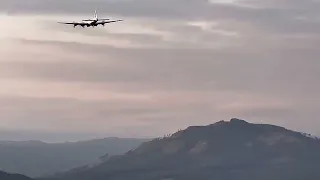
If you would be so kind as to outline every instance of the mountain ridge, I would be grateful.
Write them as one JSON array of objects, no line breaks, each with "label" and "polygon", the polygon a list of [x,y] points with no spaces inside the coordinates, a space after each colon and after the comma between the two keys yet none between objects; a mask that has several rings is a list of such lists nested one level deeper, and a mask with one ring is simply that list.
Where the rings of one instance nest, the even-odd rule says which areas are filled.
[{"label": "mountain ridge", "polygon": [[231,179],[244,180],[266,179],[283,180],[296,180],[307,177],[315,177],[320,178],[320,174],[317,169],[320,165],[320,140],[308,137],[298,132],[290,130],[280,126],[265,124],[257,124],[249,123],[244,120],[233,118],[229,121],[220,121],[216,123],[205,126],[192,126],[168,136],[142,143],[139,147],[122,155],[109,157],[108,160],[96,166],[76,169],[50,178],[57,180],[88,180],[92,179],[99,180],[107,179],[112,180],[138,180],[142,178],[146,180],[161,180],[166,178],[170,178],[174,180],[187,180],[192,179],[207,180],[216,178],[223,180]]},{"label": "mountain ridge", "polygon": [[128,151],[137,147],[142,143],[150,139],[122,138],[109,137],[111,138],[96,139],[83,141],[59,143],[48,143],[40,141],[0,141],[0,168],[4,171],[11,173],[16,173],[23,174],[30,177],[37,177],[57,173],[55,172],[66,171],[73,168],[87,164],[97,163],[102,159],[98,158],[107,154],[112,155],[117,155],[126,153]]}]

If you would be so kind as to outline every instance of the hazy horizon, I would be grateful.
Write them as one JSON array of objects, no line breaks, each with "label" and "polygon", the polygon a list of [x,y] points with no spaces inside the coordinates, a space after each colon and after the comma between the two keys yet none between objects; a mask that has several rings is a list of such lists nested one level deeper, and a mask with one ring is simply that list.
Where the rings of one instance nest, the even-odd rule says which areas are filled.
[{"label": "hazy horizon", "polygon": [[112,138],[116,137],[119,138],[126,138],[143,139],[156,138],[156,136],[153,137],[143,136],[129,137],[131,136],[113,136],[106,133],[105,134],[101,133],[69,133],[39,132],[26,132],[16,131],[6,132],[0,131],[0,142],[3,141],[13,141],[17,142],[30,141],[41,141],[47,143],[60,143],[69,142],[88,141],[97,139]]},{"label": "hazy horizon", "polygon": [[[59,141],[89,139],[99,137],[156,137],[194,125],[205,125],[235,117],[247,120],[251,122],[273,124],[320,136],[320,122],[317,118],[320,99],[318,77],[320,77],[320,47],[320,24],[319,15],[320,1],[316,0],[192,0],[135,0],[129,1],[97,0],[93,1],[75,0],[0,0],[0,20],[3,24],[0,39],[0,134],[10,139],[22,139],[33,138],[46,141]],[[56,23],[60,21],[77,21],[92,17],[96,8],[101,18],[123,19],[124,21],[97,28],[76,28]]]},{"label": "hazy horizon", "polygon": [[[42,132],[22,131],[0,131],[0,142],[3,141],[3,142],[8,141],[20,142],[29,141],[41,141],[47,143],[59,143],[72,142],[87,141],[100,139],[111,138],[120,138],[147,139],[151,139],[155,138],[162,137],[167,134],[165,134],[157,136],[125,136],[117,135],[115,134],[111,135],[107,133],[72,133],[64,132],[60,133],[56,132]],[[305,133],[310,134],[310,132],[299,131],[302,133]],[[296,129],[288,129],[290,130],[297,131]],[[175,133],[176,131],[172,132],[168,133],[170,134]],[[312,134],[310,135],[317,136],[318,138],[317,134]],[[230,120],[225,120],[228,121]],[[211,124],[206,124],[209,125]],[[277,124],[272,124],[275,125]]]}]

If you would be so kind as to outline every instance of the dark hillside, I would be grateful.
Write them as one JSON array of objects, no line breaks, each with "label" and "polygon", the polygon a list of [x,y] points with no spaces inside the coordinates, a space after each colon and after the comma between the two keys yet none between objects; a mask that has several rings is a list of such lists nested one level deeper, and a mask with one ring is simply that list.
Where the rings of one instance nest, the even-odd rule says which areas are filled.
[{"label": "dark hillside", "polygon": [[15,174],[11,174],[0,171],[0,180],[32,180],[32,179],[27,177],[23,175]]},{"label": "dark hillside", "polygon": [[149,142],[144,143],[136,149],[125,154],[125,155],[112,157],[107,161],[94,167],[85,167],[81,169],[77,169],[64,174],[57,175],[54,179],[73,180],[89,180],[93,179],[98,180],[137,180],[141,179],[148,180],[160,180],[164,179],[183,180],[210,180],[214,179],[227,180],[233,179],[238,180],[285,180],[320,179],[320,141],[316,139],[308,137],[300,133],[289,130],[278,126],[263,124],[252,124],[242,120],[236,119],[232,119],[229,121],[222,121],[206,126],[193,126],[178,132],[169,137],[156,139]]}]

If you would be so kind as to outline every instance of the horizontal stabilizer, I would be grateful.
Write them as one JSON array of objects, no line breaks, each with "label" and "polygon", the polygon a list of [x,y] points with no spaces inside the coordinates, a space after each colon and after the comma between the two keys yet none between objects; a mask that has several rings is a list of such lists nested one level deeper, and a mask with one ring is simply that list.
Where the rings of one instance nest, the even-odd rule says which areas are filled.
[{"label": "horizontal stabilizer", "polygon": [[84,21],[94,21],[96,20],[87,19],[85,20],[81,20]]}]

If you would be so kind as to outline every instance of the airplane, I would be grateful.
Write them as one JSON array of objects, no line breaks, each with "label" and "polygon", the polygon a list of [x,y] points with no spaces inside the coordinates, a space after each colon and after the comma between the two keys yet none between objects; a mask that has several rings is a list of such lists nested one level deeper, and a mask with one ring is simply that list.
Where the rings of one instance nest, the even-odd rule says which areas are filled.
[{"label": "airplane", "polygon": [[57,22],[62,24],[66,24],[70,25],[69,24],[73,25],[74,28],[79,25],[83,27],[84,28],[85,26],[90,27],[90,26],[93,27],[100,25],[105,26],[105,24],[110,23],[122,21],[124,20],[118,20],[106,21],[111,19],[99,19],[98,16],[96,9],[94,13],[94,18],[92,19],[86,19],[81,21],[83,22]]}]

